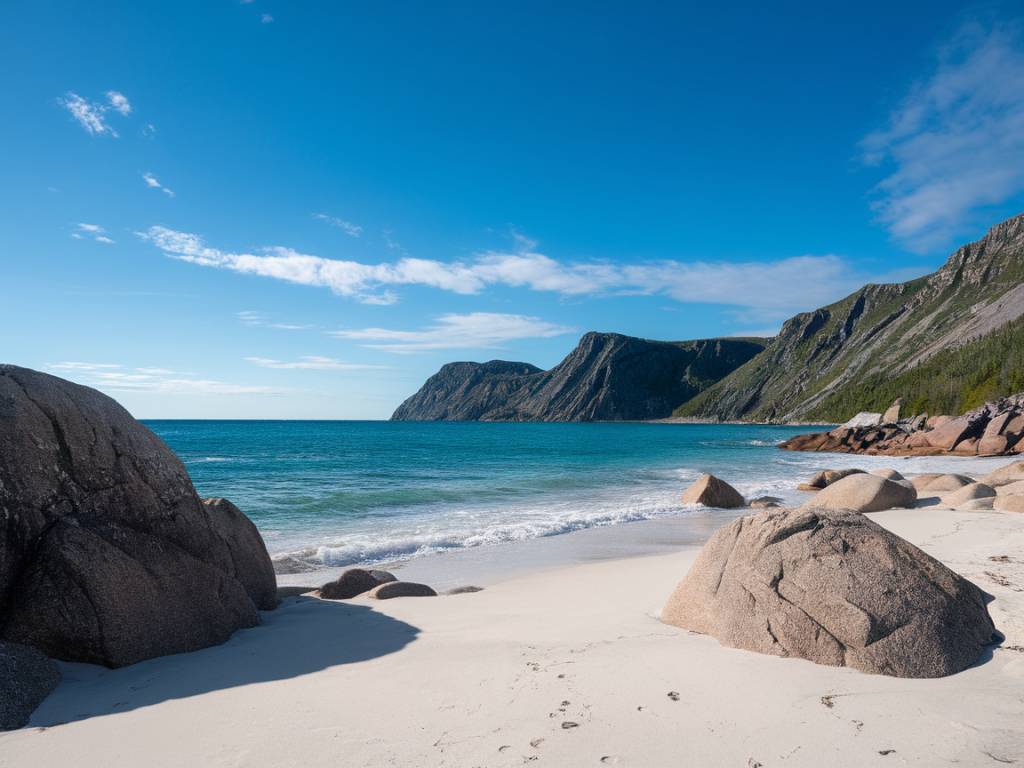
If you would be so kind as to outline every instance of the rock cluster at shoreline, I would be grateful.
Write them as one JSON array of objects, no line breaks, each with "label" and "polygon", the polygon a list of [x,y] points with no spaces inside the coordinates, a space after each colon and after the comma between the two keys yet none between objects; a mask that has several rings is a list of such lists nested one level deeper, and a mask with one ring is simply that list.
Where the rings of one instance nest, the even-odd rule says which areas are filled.
[{"label": "rock cluster at shoreline", "polygon": [[869,455],[936,455],[989,456],[1012,455],[1024,452],[1024,393],[987,403],[958,417],[917,415],[906,418],[899,417],[899,400],[883,414],[869,413],[858,414],[844,424],[830,431],[798,435],[780,444],[784,450],[851,453],[861,453]]}]

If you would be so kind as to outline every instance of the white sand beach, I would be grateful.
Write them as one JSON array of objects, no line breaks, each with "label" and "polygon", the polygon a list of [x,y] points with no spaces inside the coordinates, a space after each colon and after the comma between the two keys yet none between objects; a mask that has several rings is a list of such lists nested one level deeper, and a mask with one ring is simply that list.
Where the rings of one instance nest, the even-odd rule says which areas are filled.
[{"label": "white sand beach", "polygon": [[63,682],[36,712],[28,728],[0,735],[0,766],[515,766],[519,765],[728,766],[1003,765],[1024,760],[1024,517],[1005,513],[961,513],[933,508],[881,512],[871,517],[969,578],[994,597],[988,609],[1005,640],[963,673],[940,679],[898,679],[724,648],[714,639],[664,625],[657,619],[663,603],[695,557],[694,545],[666,554],[542,569],[492,584],[482,592],[425,599],[325,601],[309,597],[288,598],[278,610],[264,614],[261,627],[237,632],[225,645],[114,669],[62,663]]}]

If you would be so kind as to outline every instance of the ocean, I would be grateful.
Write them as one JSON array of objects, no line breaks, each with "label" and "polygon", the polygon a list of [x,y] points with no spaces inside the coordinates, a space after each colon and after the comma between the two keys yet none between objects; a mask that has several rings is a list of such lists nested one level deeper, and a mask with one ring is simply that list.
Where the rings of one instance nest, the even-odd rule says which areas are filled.
[{"label": "ocean", "polygon": [[[821,467],[894,466],[912,472],[919,460],[786,452],[775,447],[782,439],[814,428],[777,426],[632,423],[521,423],[330,421],[184,421],[152,420],[145,423],[180,456],[201,496],[223,496],[235,502],[257,525],[281,574],[336,568],[359,563],[402,562],[432,554],[549,537],[585,529],[627,525],[637,521],[707,516],[707,510],[680,503],[681,492],[703,472],[711,472],[732,484],[748,498],[770,494],[796,504],[806,497],[794,488]],[[717,525],[738,513],[715,518]]]}]

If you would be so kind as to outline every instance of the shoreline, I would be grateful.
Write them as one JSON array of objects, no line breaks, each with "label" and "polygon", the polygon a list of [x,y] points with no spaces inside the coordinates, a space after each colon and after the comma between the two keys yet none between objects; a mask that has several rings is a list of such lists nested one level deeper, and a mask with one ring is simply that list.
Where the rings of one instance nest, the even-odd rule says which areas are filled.
[{"label": "shoreline", "polygon": [[1019,514],[954,512],[933,507],[873,513],[869,516],[922,548],[994,595],[988,609],[1005,640],[966,671],[938,680],[890,678],[726,648],[711,638],[664,625],[656,617],[699,550],[695,544],[652,556],[610,559],[534,571],[498,581],[480,593],[427,599],[326,601],[308,597],[289,598],[258,627],[239,631],[223,645],[110,670],[79,664],[61,664],[65,680],[35,713],[29,727],[0,735],[1,762],[12,765],[60,765],[72,758],[82,766],[275,765],[303,766],[474,765],[626,766],[721,765],[861,766],[894,759],[903,765],[984,765],[1012,760],[1019,752],[1024,705],[1019,695],[1024,676],[1024,531]]},{"label": "shoreline", "polygon": [[[431,584],[440,591],[466,585],[485,586],[534,571],[615,558],[661,554],[673,547],[702,544],[718,528],[737,517],[756,511],[749,507],[719,510],[698,507],[669,515],[597,525],[559,533],[416,554],[397,558],[362,561],[298,572],[276,574],[279,586],[318,588],[350,567],[372,567],[392,571],[401,579]],[[1000,466],[1014,461],[1013,457],[985,457],[956,455],[895,457],[880,455],[815,453],[802,455],[822,458],[822,462],[807,467],[807,477],[821,469],[862,468],[868,470],[892,467],[909,476],[931,472],[981,476]],[[813,493],[799,490],[794,481],[791,487],[769,492],[782,497],[784,505],[798,505],[811,498]],[[736,478],[723,475],[722,480],[732,483]],[[680,484],[680,497],[686,485]]]}]

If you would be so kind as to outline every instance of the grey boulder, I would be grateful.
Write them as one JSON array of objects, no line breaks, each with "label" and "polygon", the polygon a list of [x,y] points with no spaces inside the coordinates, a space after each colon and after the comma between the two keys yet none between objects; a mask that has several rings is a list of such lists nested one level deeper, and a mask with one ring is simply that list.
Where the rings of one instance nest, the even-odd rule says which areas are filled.
[{"label": "grey boulder", "polygon": [[0,508],[6,512],[0,527],[0,604],[7,606],[0,620],[0,639],[34,646],[53,658],[120,666],[156,656],[188,651],[223,642],[237,629],[258,624],[258,610],[276,606],[273,572],[266,550],[251,523],[231,504],[215,501],[207,506],[199,499],[183,465],[164,443],[113,400],[92,389],[28,369],[0,365]]},{"label": "grey boulder", "polygon": [[9,730],[19,728],[27,724],[32,713],[36,708],[57,685],[60,679],[60,674],[55,663],[44,654],[31,647],[14,643],[0,642],[0,730]]},{"label": "grey boulder", "polygon": [[912,678],[940,677],[958,672],[974,664],[995,634],[982,590],[914,546],[859,513],[815,509],[769,510],[737,520],[715,532],[667,603],[660,618],[666,623],[715,637],[725,645],[778,656],[803,658],[821,664],[850,667],[865,672]]},{"label": "grey boulder", "polygon": [[403,597],[430,597],[437,596],[436,591],[427,585],[412,582],[394,581],[379,585],[366,594],[370,598],[382,600]]},{"label": "grey boulder", "polygon": [[345,571],[334,581],[325,584],[319,589],[320,598],[335,600],[340,599],[350,599],[367,592],[382,584],[396,581],[395,576],[387,571],[379,570],[368,570],[360,568],[350,568]]},{"label": "grey boulder", "polygon": [[821,491],[811,500],[806,503],[803,508],[814,507],[835,510],[850,510],[858,512],[875,512],[901,507],[911,507],[917,499],[916,491],[908,484],[895,482],[875,475],[865,474],[856,474],[842,478]]}]

